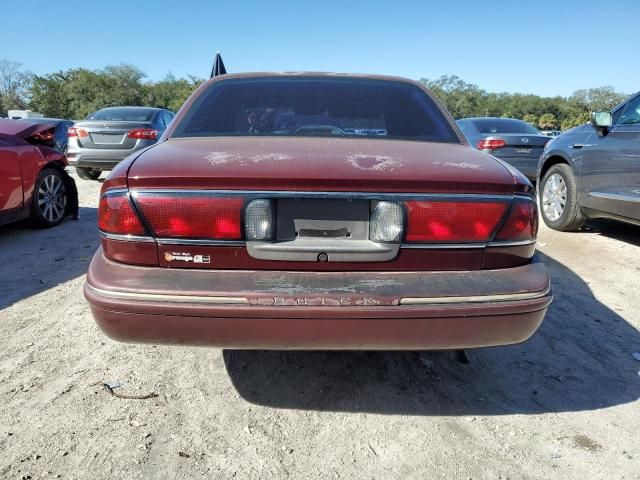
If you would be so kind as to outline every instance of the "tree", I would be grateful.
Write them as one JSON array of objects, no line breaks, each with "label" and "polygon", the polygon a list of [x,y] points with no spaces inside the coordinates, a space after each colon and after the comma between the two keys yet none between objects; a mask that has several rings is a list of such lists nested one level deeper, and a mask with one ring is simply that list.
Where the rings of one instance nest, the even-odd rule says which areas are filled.
[{"label": "tree", "polygon": [[30,88],[32,76],[30,72],[21,69],[22,64],[5,59],[0,59],[0,99],[4,109],[21,109],[25,108],[28,102],[28,95]]},{"label": "tree", "polygon": [[483,115],[481,106],[482,100],[487,93],[474,84],[467,83],[455,75],[444,75],[434,81],[423,78],[419,81],[425,85],[442,101],[453,117],[457,119],[466,117]]},{"label": "tree", "polygon": [[524,121],[532,125],[532,126],[536,126],[538,122],[538,118],[536,115],[532,114],[525,114],[523,117],[523,121]]},{"label": "tree", "polygon": [[611,109],[625,99],[626,95],[615,91],[614,87],[608,86],[594,88],[577,90],[572,95],[569,99],[570,102],[573,102],[589,112],[594,111],[606,111]]},{"label": "tree", "polygon": [[553,130],[559,128],[559,123],[557,119],[552,113],[547,113],[540,116],[538,123],[539,128],[543,130]]}]

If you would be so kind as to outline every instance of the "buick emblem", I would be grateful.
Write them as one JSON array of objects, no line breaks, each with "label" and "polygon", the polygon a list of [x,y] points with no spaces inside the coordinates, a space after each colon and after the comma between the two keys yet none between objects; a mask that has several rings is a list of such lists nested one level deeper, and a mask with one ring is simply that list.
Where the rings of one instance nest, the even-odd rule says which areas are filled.
[{"label": "buick emblem", "polygon": [[525,143],[529,143],[529,139],[525,137],[521,139],[521,142],[527,144]]}]

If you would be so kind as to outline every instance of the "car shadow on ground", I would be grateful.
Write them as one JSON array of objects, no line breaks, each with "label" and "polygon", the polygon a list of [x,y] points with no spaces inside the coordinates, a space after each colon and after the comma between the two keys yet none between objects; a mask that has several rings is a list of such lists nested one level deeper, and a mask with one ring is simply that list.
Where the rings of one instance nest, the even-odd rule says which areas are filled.
[{"label": "car shadow on ground", "polygon": [[636,246],[640,246],[640,226],[625,223],[612,220],[592,220],[587,223],[586,230],[610,238],[631,244]]},{"label": "car shadow on ground", "polygon": [[9,306],[18,301],[54,287],[69,280],[85,274],[90,260],[99,245],[99,239],[97,229],[97,208],[80,207],[79,220],[66,219],[61,225],[47,229],[38,229],[33,227],[26,221],[8,225],[0,226],[0,310]]},{"label": "car shadow on ground", "polygon": [[476,415],[531,414],[593,410],[636,401],[640,396],[639,363],[631,355],[640,348],[640,333],[617,313],[598,301],[589,288],[576,274],[548,256],[539,254],[548,267],[552,278],[555,299],[540,330],[528,341],[520,345],[471,351],[471,364],[456,362],[451,352],[307,352],[285,351],[223,351],[224,362],[233,384],[242,397],[252,403],[270,407],[330,411],[423,415]]}]

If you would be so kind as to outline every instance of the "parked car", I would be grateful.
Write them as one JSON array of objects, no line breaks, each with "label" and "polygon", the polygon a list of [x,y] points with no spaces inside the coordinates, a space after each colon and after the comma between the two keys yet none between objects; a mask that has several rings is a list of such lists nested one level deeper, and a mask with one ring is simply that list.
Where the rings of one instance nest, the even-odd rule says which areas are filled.
[{"label": "parked car", "polygon": [[559,136],[562,132],[559,130],[540,130],[540,133],[546,136],[550,137],[554,137]]},{"label": "parked car", "polygon": [[508,118],[479,117],[462,119],[456,122],[471,145],[493,155],[518,169],[531,180],[536,181],[538,161],[545,145],[551,138],[542,134],[534,127],[528,123],[521,120]]},{"label": "parked car", "polygon": [[73,179],[66,173],[65,168],[68,164],[65,157],[59,152],[40,143],[40,139],[51,127],[50,123],[39,123],[28,120],[18,120],[0,119],[0,225],[30,217],[37,226],[50,227],[61,223],[67,215],[77,216],[77,192]]},{"label": "parked car", "polygon": [[239,74],[214,77],[195,91],[157,144],[117,165],[102,186],[98,217],[102,246],[91,261],[84,291],[98,325],[113,339],[137,342],[212,345],[228,348],[351,349],[455,349],[519,343],[535,333],[552,299],[546,267],[534,256],[538,212],[532,185],[521,173],[487,154],[469,147],[448,113],[420,83],[393,77],[323,74]]},{"label": "parked car", "polygon": [[30,139],[31,143],[35,143],[50,147],[64,154],[66,151],[68,140],[68,129],[73,125],[73,121],[64,119],[46,118],[40,118],[36,120],[40,124],[50,124],[50,128],[42,131],[35,135]]},{"label": "parked car", "polygon": [[567,231],[578,230],[590,218],[609,218],[640,225],[640,92],[619,105],[610,112],[593,112],[590,123],[576,127],[562,134],[547,145],[539,163],[539,190],[542,218],[550,228]]},{"label": "parked car", "polygon": [[69,140],[67,152],[67,157],[70,164],[75,167],[79,177],[89,180],[97,180],[103,170],[110,170],[123,159],[132,153],[154,144],[164,131],[174,116],[173,112],[164,109],[144,107],[113,107],[101,109],[89,115],[85,120],[77,122],[69,130],[68,136]]}]

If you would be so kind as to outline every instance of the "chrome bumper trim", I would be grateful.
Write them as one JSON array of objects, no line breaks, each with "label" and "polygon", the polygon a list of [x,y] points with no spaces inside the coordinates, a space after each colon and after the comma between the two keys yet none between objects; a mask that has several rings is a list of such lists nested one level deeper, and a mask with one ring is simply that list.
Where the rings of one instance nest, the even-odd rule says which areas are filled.
[{"label": "chrome bumper trim", "polygon": [[234,304],[249,305],[248,299],[243,297],[211,296],[179,295],[157,294],[151,294],[131,292],[125,292],[99,289],[87,284],[86,287],[90,292],[103,297],[118,299],[157,302],[188,303],[199,303],[220,305],[225,304]]},{"label": "chrome bumper trim", "polygon": [[523,300],[530,300],[540,298],[546,296],[551,292],[550,284],[547,288],[541,291],[520,293],[489,295],[465,296],[435,297],[410,297],[400,298],[399,305],[431,305],[454,304],[479,303],[505,302]]}]

